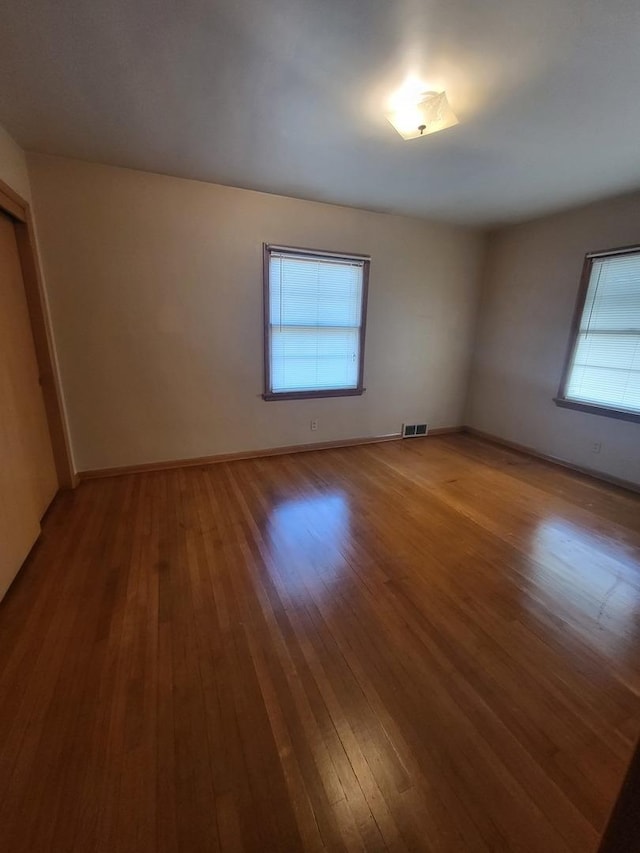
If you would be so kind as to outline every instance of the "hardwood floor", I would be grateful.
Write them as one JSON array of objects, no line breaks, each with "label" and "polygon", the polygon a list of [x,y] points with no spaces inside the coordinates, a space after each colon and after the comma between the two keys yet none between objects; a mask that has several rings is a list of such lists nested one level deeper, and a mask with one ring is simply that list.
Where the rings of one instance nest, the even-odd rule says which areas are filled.
[{"label": "hardwood floor", "polygon": [[640,730],[640,497],[461,434],[92,481],[57,499],[45,520],[43,537],[0,608],[0,841],[4,853],[158,851],[422,850],[427,851],[594,851]]}]

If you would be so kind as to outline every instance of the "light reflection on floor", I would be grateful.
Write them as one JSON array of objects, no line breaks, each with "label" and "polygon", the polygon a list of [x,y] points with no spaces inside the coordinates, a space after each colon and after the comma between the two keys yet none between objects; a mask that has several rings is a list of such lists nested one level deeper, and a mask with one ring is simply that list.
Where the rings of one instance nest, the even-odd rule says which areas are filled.
[{"label": "light reflection on floor", "polygon": [[342,491],[332,491],[327,493],[286,500],[275,506],[268,517],[268,534],[273,547],[272,555],[278,569],[278,577],[274,579],[278,586],[284,586],[287,596],[299,601],[325,592],[344,579],[347,567],[344,550],[351,537],[351,512],[347,496]]},{"label": "light reflection on floor", "polygon": [[532,537],[532,555],[534,559],[535,585],[550,601],[555,602],[559,613],[563,607],[573,612],[577,609],[590,619],[592,629],[601,629],[592,635],[597,645],[605,644],[610,649],[612,643],[626,643],[640,633],[640,551],[561,517],[551,517],[540,522]]}]

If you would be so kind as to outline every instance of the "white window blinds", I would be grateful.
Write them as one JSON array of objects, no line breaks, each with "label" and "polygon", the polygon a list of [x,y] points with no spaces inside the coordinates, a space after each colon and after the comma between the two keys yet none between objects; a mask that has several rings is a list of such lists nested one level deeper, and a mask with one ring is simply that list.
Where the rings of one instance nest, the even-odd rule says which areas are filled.
[{"label": "white window blinds", "polygon": [[269,371],[267,392],[273,395],[332,392],[357,392],[362,382],[362,349],[364,272],[366,259],[297,253],[293,250],[268,248],[268,353]]},{"label": "white window blinds", "polygon": [[590,277],[565,388],[565,399],[636,413],[640,413],[640,251],[592,258]]}]

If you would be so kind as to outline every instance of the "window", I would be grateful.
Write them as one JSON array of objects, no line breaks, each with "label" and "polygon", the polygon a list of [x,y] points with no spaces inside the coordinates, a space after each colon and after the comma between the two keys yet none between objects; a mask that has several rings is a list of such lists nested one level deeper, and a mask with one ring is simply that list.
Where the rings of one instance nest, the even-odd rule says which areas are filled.
[{"label": "window", "polygon": [[275,246],[264,246],[265,303],[265,389],[264,398],[268,400],[351,395],[363,394],[363,374],[364,342],[369,258],[356,255],[343,255]]},{"label": "window", "polygon": [[557,402],[560,405],[640,422],[640,248],[590,254],[586,259],[569,355]]}]

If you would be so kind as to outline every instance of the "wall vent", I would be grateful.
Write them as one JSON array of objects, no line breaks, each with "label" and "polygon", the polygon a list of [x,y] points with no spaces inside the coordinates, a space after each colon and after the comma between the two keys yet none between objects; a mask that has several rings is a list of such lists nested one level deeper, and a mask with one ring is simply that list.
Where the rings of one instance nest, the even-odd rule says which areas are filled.
[{"label": "wall vent", "polygon": [[428,424],[403,424],[402,433],[402,437],[405,438],[422,436],[426,436],[428,433]]}]

